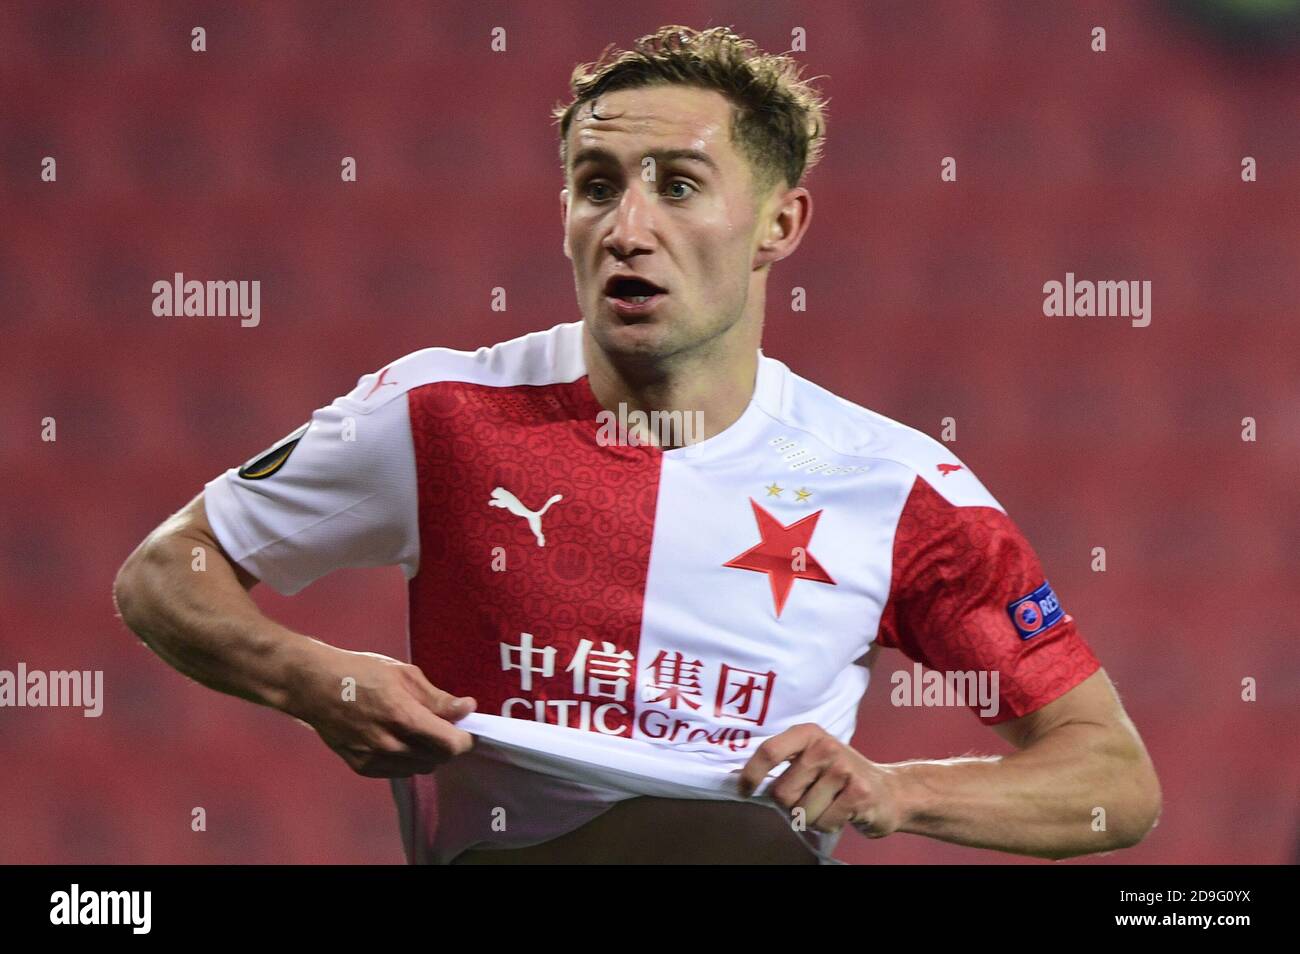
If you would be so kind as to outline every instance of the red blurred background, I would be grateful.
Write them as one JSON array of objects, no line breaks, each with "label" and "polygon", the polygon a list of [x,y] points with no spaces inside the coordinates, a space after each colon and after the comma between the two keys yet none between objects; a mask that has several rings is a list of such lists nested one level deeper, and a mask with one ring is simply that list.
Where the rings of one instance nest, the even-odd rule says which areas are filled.
[{"label": "red blurred background", "polygon": [[[804,27],[807,70],[831,98],[826,158],[810,177],[816,215],[804,247],[772,273],[765,352],[840,395],[937,436],[944,416],[959,423],[954,447],[1023,528],[1141,730],[1164,784],[1164,817],[1137,849],[1074,863],[1286,862],[1296,853],[1300,684],[1295,613],[1300,447],[1300,52],[1281,30],[1254,32],[1192,15],[1194,5],[978,3],[638,3],[623,10],[577,3],[140,3],[0,5],[0,353],[3,363],[0,669],[103,669],[104,716],[57,709],[0,709],[0,862],[402,862],[388,784],[356,776],[303,725],[190,682],[156,658],[113,615],[113,574],[138,541],[221,470],[250,458],[385,362],[427,345],[472,348],[579,318],[561,239],[555,133],[548,116],[575,65],[664,24],[727,25],[778,52]],[[405,654],[405,589],[398,569],[339,572],[289,600],[258,586],[256,600],[285,624],[347,648]],[[893,709],[887,674],[911,663],[888,652],[863,705],[855,746],[877,761],[1010,751],[968,711]],[[179,272],[197,279],[260,279],[262,324],[243,329],[236,318],[155,318],[151,283]],[[1078,278],[1151,280],[1153,322],[1042,316],[1043,282]],[[837,854],[852,863],[1020,861],[904,834],[873,842],[848,832]],[[941,157],[957,158],[958,182],[939,181]],[[340,182],[341,157],[357,158],[358,182]],[[787,309],[792,287],[807,289],[807,312]],[[43,156],[57,158],[57,182],[39,181]],[[189,50],[193,26],[207,29],[207,53]],[[1256,157],[1258,182],[1241,181],[1242,157]],[[1258,680],[1258,702],[1241,701],[1242,678]],[[1090,49],[1092,27],[1107,28],[1107,52]],[[193,807],[206,808],[208,831],[190,831]],[[490,310],[493,287],[507,289],[508,311]],[[1095,546],[1106,547],[1107,572],[1089,569]],[[1258,420],[1258,441],[1240,439],[1245,416]],[[44,417],[57,420],[57,442],[40,440]],[[492,28],[505,28],[507,51],[491,51]]]}]

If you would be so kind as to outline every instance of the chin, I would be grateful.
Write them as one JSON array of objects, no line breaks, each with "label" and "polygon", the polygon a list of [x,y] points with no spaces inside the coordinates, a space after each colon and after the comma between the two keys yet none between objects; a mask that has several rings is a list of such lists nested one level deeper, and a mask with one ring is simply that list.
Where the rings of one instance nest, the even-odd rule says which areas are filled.
[{"label": "chin", "polygon": [[629,356],[656,357],[671,353],[670,340],[670,324],[660,316],[638,320],[627,320],[616,315],[602,314],[594,325],[593,331],[596,341],[608,352]]}]

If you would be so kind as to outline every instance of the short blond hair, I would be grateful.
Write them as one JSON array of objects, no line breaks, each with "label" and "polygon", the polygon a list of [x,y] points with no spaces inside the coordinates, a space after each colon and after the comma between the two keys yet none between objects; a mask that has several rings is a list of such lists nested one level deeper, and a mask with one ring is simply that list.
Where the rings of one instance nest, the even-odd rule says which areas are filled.
[{"label": "short blond hair", "polygon": [[594,63],[578,65],[569,79],[573,101],[557,105],[552,113],[559,125],[561,163],[568,174],[567,136],[578,107],[612,91],[677,83],[719,91],[733,104],[731,139],[751,163],[760,194],[784,180],[788,187],[797,186],[821,157],[826,129],[826,101],[801,75],[801,66],[789,56],[766,53],[725,26],[701,31],[673,24],[638,39],[630,51],[617,51],[612,43]]}]

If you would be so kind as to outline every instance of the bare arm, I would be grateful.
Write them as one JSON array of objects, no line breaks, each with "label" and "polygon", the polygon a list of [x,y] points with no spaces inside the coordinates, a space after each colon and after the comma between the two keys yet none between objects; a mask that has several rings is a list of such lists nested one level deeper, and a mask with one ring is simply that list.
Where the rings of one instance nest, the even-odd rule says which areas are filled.
[{"label": "bare arm", "polygon": [[[360,774],[378,776],[406,775],[426,770],[472,747],[472,736],[449,723],[473,710],[473,700],[458,700],[432,685],[416,667],[377,654],[349,652],[290,630],[264,615],[247,592],[259,581],[230,559],[212,533],[201,494],[154,530],[129,557],[115,578],[114,598],[124,623],[172,667],[209,688],[278,709],[307,723]],[[355,680],[355,698],[348,698],[339,689],[347,676]]]},{"label": "bare arm", "polygon": [[1039,711],[993,728],[1019,748],[1013,755],[875,763],[811,722],[792,727],[760,744],[741,774],[740,792],[748,797],[776,764],[793,762],[772,787],[769,795],[786,810],[802,809],[806,823],[818,831],[835,832],[850,823],[867,837],[879,838],[901,830],[963,845],[1055,859],[1128,847],[1142,840],[1155,823],[1161,808],[1161,793],[1154,769],[1134,726],[1124,712],[1106,674],[1101,670]]},{"label": "bare arm", "polygon": [[[209,526],[201,494],[155,529],[128,558],[115,579],[114,598],[124,623],[172,667],[208,687],[264,705],[286,709],[295,677],[307,663],[314,641],[286,629],[262,614],[247,592],[259,581],[227,557]],[[205,569],[194,569],[200,556]]]},{"label": "bare arm", "polygon": [[1161,808],[1161,792],[1154,768],[1134,725],[1125,713],[1107,675],[1101,669],[1074,689],[1036,712],[993,727],[1019,750],[1008,756],[903,762],[881,767],[893,773],[898,795],[899,829],[955,843],[1056,859],[1132,846],[1142,840],[1156,822]]}]

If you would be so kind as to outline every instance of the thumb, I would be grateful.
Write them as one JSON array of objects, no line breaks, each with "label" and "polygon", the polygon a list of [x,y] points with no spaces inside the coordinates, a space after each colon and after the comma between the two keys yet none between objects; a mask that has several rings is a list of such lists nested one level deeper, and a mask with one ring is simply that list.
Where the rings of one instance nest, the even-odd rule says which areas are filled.
[{"label": "thumb", "polygon": [[477,703],[473,697],[458,697],[434,685],[424,676],[423,672],[418,672],[415,681],[419,700],[436,715],[449,721],[456,721],[476,709]]},{"label": "thumb", "polygon": [[477,702],[474,698],[469,696],[463,697],[451,697],[448,693],[448,698],[451,698],[451,711],[449,715],[443,716],[450,721],[456,721],[476,710]]}]

